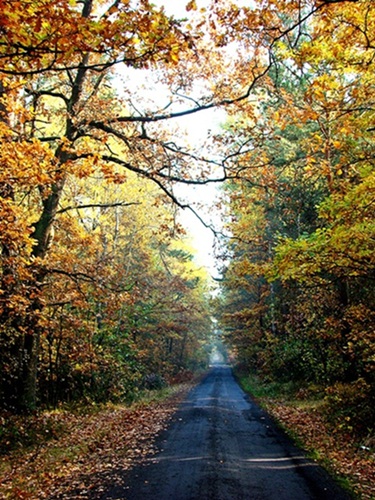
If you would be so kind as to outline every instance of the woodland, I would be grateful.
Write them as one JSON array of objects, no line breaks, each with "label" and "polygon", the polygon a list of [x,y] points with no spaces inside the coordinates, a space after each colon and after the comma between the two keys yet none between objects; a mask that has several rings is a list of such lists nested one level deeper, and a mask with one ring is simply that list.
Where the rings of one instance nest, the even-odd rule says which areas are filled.
[{"label": "woodland", "polygon": [[[225,344],[230,359],[242,374],[252,373],[267,383],[280,382],[298,388],[299,395],[324,396],[327,418],[345,432],[370,440],[375,416],[375,3],[370,0],[213,0],[208,6],[186,0],[186,18],[178,19],[147,0],[0,0],[0,405],[2,422],[10,415],[31,414],[67,403],[130,402],[144,389],[159,389],[207,368],[209,353]],[[180,211],[189,211],[215,234],[219,277],[215,281],[194,258],[194,248],[180,220]],[[199,122],[202,113],[215,109],[226,111],[220,130],[209,131],[200,144],[192,143],[179,126],[179,119],[192,116]],[[184,186],[218,185],[220,199],[209,209],[220,215],[221,224],[213,224],[202,204],[184,199]],[[138,84],[139,75],[146,75],[147,88]]]}]

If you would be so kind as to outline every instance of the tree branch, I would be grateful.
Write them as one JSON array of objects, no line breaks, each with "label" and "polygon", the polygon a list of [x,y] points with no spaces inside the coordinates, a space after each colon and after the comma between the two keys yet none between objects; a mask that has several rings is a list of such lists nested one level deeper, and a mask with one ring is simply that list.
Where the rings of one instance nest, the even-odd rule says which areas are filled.
[{"label": "tree branch", "polygon": [[124,207],[135,205],[141,205],[141,202],[131,202],[127,203],[123,202],[119,202],[115,203],[105,204],[97,203],[82,205],[71,206],[63,208],[57,211],[56,214],[61,214],[71,210],[77,210],[87,208],[111,208],[119,206]]},{"label": "tree branch", "polygon": [[258,81],[265,76],[273,63],[270,62],[258,75],[254,76],[253,80],[244,93],[231,99],[223,99],[206,104],[203,104],[183,111],[161,114],[151,113],[145,117],[144,115],[138,116],[123,116],[114,118],[106,121],[107,122],[97,121],[92,121],[87,124],[90,126],[100,128],[108,126],[108,124],[123,123],[154,123],[171,119],[179,118],[191,115],[202,111],[224,106],[232,105],[247,99],[251,93]]}]

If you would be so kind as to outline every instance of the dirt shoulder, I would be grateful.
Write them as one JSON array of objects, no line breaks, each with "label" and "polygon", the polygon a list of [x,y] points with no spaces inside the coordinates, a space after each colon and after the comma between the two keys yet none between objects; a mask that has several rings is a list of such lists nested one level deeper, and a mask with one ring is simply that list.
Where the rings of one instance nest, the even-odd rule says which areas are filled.
[{"label": "dirt shoulder", "polygon": [[98,491],[105,486],[107,478],[111,477],[111,482],[121,482],[122,476],[115,472],[129,469],[135,460],[152,452],[156,437],[165,428],[180,402],[191,388],[188,383],[177,387],[162,401],[150,400],[127,407],[118,405],[109,405],[100,409],[85,410],[83,413],[64,410],[45,412],[32,419],[18,419],[14,424],[22,433],[22,426],[34,427],[38,433],[45,433],[45,439],[41,436],[33,439],[38,442],[26,447],[21,445],[11,452],[0,456],[0,498],[39,500],[49,498],[64,498],[64,492],[68,489],[75,492],[70,498],[91,498],[90,491],[94,489]]},{"label": "dirt shoulder", "polygon": [[349,489],[355,497],[364,500],[375,500],[375,454],[374,443],[359,443],[348,433],[327,423],[318,401],[298,401],[293,399],[273,397],[264,397],[257,395],[255,399],[298,444],[304,448],[311,457],[322,465],[337,478],[341,485]]}]

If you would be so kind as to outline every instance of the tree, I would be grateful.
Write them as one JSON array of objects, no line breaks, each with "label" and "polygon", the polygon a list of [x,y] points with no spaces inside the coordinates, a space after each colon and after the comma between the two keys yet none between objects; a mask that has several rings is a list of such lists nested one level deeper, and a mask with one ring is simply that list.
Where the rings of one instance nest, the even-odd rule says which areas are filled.
[{"label": "tree", "polygon": [[[35,404],[36,371],[40,337],[41,291],[54,265],[47,256],[51,245],[53,227],[69,176],[85,177],[97,168],[109,180],[122,183],[124,176],[119,169],[133,170],[151,178],[150,165],[157,157],[155,149],[165,157],[163,144],[159,145],[145,134],[144,121],[153,121],[153,117],[144,118],[132,112],[121,112],[124,108],[119,99],[107,90],[112,65],[122,63],[129,67],[144,68],[157,63],[174,64],[178,55],[188,49],[188,36],[180,30],[177,22],[169,19],[146,2],[135,8],[127,2],[117,2],[100,14],[100,5],[89,0],[78,4],[63,2],[33,2],[26,8],[4,1],[4,30],[2,34],[2,90],[3,131],[2,152],[4,177],[2,181],[4,220],[22,219],[16,234],[14,224],[8,224],[10,236],[4,231],[2,241],[4,306],[2,312],[2,324],[6,324],[6,346],[13,345],[10,359],[19,358],[19,365],[3,383],[4,399],[14,394],[13,404],[19,408],[32,408]],[[45,16],[42,21],[37,13],[41,7]],[[16,282],[23,292],[16,294]],[[11,150],[17,151],[17,164]],[[25,211],[32,205],[31,216]],[[100,108],[100,121],[95,112]],[[20,218],[20,210],[26,213]]]},{"label": "tree", "polygon": [[[98,202],[103,195],[103,187],[96,178],[88,177],[66,188],[62,208],[56,219],[54,245],[49,254],[54,265],[44,286],[44,334],[41,339],[39,374],[39,397],[43,403],[55,404],[66,399],[89,398],[98,400],[132,398],[149,375],[158,379],[169,377],[180,368],[196,362],[199,356],[199,340],[205,338],[209,329],[203,330],[201,324],[207,325],[205,278],[186,257],[177,267],[175,261],[183,250],[173,250],[179,236],[179,226],[174,226],[172,206],[160,202],[160,196],[150,183],[141,182],[133,174],[124,184],[106,186],[107,206],[100,206]],[[124,206],[118,202],[125,196],[139,202]],[[81,200],[80,208],[76,208],[77,199]]]},{"label": "tree", "polygon": [[[373,352],[373,331],[367,322],[373,313],[373,189],[373,124],[374,116],[372,103],[373,73],[373,46],[371,28],[374,22],[374,7],[367,1],[328,6],[297,28],[292,24],[288,36],[278,39],[273,48],[275,63],[258,94],[259,98],[250,110],[244,109],[233,128],[234,150],[243,182],[235,185],[232,204],[235,208],[235,218],[230,226],[235,250],[229,254],[231,260],[226,285],[233,297],[261,279],[270,281],[273,299],[263,304],[262,315],[276,318],[264,328],[255,327],[253,317],[259,309],[259,299],[247,296],[231,310],[233,302],[228,299],[229,338],[240,351],[240,355],[274,376],[323,382],[364,380],[366,384],[372,384],[370,352]],[[268,264],[259,266],[253,253],[254,241],[269,242]],[[242,336],[239,342],[231,328],[241,319]],[[260,217],[264,225],[256,224]]]},{"label": "tree", "polygon": [[[6,375],[2,389],[5,399],[14,394],[12,405],[21,410],[35,407],[37,360],[44,319],[43,290],[55,268],[52,258],[53,230],[70,179],[83,179],[93,174],[104,177],[114,183],[121,183],[132,172],[155,183],[169,198],[182,207],[173,190],[174,183],[204,184],[240,177],[241,171],[230,159],[242,152],[229,153],[220,163],[178,144],[171,131],[160,126],[165,121],[220,105],[245,111],[254,119],[257,107],[250,100],[274,62],[275,50],[281,40],[289,40],[289,34],[318,14],[330,24],[330,12],[337,12],[337,1],[327,0],[316,4],[282,1],[276,10],[273,2],[258,2],[254,8],[242,8],[216,1],[209,12],[183,23],[169,17],[146,0],[131,2],[124,0],[109,5],[100,1],[36,0],[25,5],[2,0],[2,26],[0,34],[1,78],[1,117],[3,175],[1,182],[1,208],[6,227],[2,237],[2,304],[1,317],[5,338],[4,371]],[[131,91],[113,92],[114,70],[117,65],[129,72],[153,67],[171,91],[171,98],[152,107],[135,105]],[[367,26],[357,25],[352,37],[368,39],[371,47]],[[194,83],[203,73],[206,79],[198,92]],[[239,57],[227,57],[234,43]],[[9,368],[17,358],[16,372]],[[189,2],[189,9],[195,9],[195,2]]]}]

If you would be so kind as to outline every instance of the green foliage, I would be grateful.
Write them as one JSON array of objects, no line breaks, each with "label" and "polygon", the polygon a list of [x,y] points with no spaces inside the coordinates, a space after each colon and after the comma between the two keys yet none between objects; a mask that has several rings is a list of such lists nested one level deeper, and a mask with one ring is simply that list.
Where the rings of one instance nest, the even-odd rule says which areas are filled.
[{"label": "green foliage", "polygon": [[236,374],[243,389],[254,397],[260,399],[269,399],[294,396],[299,385],[293,381],[284,382],[278,381],[272,381],[260,378],[256,373],[250,373],[242,368],[236,367]]},{"label": "green foliage", "polygon": [[374,433],[375,411],[375,394],[374,387],[367,383],[364,379],[361,378],[349,384],[338,383],[326,389],[325,408],[325,413],[326,417],[333,426],[343,431],[362,439]]}]

